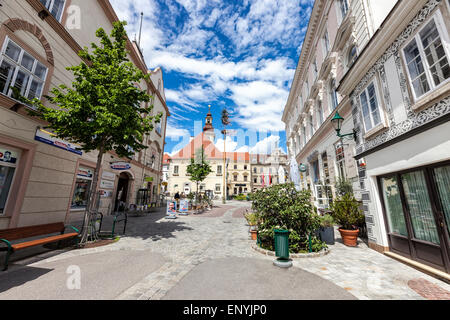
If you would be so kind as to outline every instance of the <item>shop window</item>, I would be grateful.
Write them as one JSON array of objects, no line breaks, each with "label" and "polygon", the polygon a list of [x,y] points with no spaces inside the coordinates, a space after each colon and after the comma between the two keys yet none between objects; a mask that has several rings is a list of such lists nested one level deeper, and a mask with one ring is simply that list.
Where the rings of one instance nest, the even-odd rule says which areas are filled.
[{"label": "shop window", "polygon": [[19,160],[19,152],[12,149],[8,147],[4,147],[0,146],[0,215],[5,214],[5,210],[7,202],[11,187],[13,182],[17,164]]},{"label": "shop window", "polygon": [[61,19],[65,2],[65,0],[40,0],[40,1],[48,10],[55,18],[56,20],[61,21]]},{"label": "shop window", "polygon": [[407,66],[407,72],[409,81],[416,99],[445,82],[450,78],[450,73],[448,45],[446,41],[448,37],[445,26],[443,28],[436,14],[414,37],[406,46],[403,50],[405,62]]},{"label": "shop window", "polygon": [[397,178],[395,176],[387,178],[382,178],[381,180],[383,196],[388,223],[389,232],[394,233],[405,236],[408,236],[404,214],[402,204]]},{"label": "shop window", "polygon": [[17,98],[14,95],[13,87],[17,90],[19,94],[31,100],[35,98],[40,99],[47,74],[47,68],[10,39],[6,38],[5,44],[0,56],[0,93]]},{"label": "shop window", "polygon": [[360,95],[360,99],[365,128],[366,132],[373,128],[382,122],[381,120],[379,107],[376,88],[375,89],[374,81],[367,86],[367,87]]},{"label": "shop window", "polygon": [[71,208],[76,209],[86,208],[93,176],[93,169],[86,168],[82,167],[79,167],[77,174],[74,192],[72,199]]}]

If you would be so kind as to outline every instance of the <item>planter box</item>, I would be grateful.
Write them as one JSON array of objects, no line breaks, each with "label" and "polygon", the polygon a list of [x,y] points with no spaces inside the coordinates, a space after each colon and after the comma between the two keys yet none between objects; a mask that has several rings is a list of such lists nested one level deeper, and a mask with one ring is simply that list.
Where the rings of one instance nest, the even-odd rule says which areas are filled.
[{"label": "planter box", "polygon": [[319,231],[319,236],[322,241],[329,245],[333,245],[335,244],[334,229],[333,227],[328,227],[324,228],[320,228]]}]

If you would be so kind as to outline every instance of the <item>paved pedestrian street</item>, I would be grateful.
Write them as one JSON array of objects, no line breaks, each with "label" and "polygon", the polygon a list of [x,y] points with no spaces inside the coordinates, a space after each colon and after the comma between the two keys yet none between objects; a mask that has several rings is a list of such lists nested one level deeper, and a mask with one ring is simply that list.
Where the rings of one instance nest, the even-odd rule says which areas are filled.
[{"label": "paved pedestrian street", "polygon": [[[356,249],[343,246],[336,231],[336,245],[330,246],[329,254],[319,257],[294,259],[293,267],[288,269],[278,268],[272,264],[274,257],[265,255],[252,249],[247,223],[243,216],[251,203],[232,201],[224,205],[217,203],[212,211],[206,211],[202,214],[181,216],[174,220],[164,219],[166,213],[161,210],[137,217],[129,217],[126,235],[113,244],[87,249],[70,249],[46,251],[32,257],[13,261],[9,270],[0,274],[0,299],[123,299],[128,300],[205,299],[363,299],[449,299],[450,286],[445,283],[368,248],[362,240]],[[70,281],[74,269],[80,271],[80,282],[78,287]]]}]

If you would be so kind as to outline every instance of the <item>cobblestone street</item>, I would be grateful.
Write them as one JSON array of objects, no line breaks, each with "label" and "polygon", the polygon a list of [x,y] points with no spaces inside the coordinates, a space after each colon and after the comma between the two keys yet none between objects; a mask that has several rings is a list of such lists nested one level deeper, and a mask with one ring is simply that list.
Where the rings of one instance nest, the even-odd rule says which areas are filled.
[{"label": "cobblestone street", "polygon": [[[49,257],[44,253],[29,259],[15,261],[7,272],[0,273],[0,299],[85,299],[89,297],[100,299],[406,299],[448,299],[449,285],[370,249],[361,240],[357,248],[344,247],[337,232],[337,243],[330,247],[330,253],[322,257],[294,259],[294,268],[280,269],[272,265],[273,257],[266,256],[252,249],[247,224],[242,215],[249,206],[249,202],[231,202],[224,206],[217,204],[213,210],[196,215],[181,216],[174,220],[164,219],[165,213],[161,211],[138,217],[129,217],[126,235],[114,244],[89,249],[63,250]],[[66,290],[66,271],[69,265],[79,265],[81,272],[81,290]]]}]

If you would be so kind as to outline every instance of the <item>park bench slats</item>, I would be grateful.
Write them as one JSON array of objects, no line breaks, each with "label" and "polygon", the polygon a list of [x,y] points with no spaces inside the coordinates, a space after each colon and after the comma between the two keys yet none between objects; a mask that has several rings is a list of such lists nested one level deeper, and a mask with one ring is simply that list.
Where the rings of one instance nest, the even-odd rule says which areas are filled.
[{"label": "park bench slats", "polygon": [[[0,230],[0,244],[2,244],[0,250],[7,251],[6,258],[5,256],[4,272],[8,267],[8,260],[10,255],[16,251],[31,247],[64,240],[66,239],[73,238],[78,236],[78,230],[72,227],[76,232],[73,232],[64,234],[66,227],[61,221],[57,223],[53,223],[33,226],[23,227]],[[26,241],[19,243],[12,244],[11,241],[41,236],[48,235],[48,236],[43,238]],[[54,233],[59,233],[59,235],[49,235]]]}]

